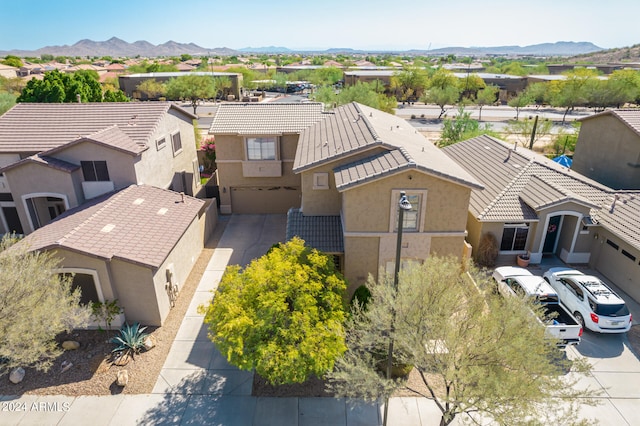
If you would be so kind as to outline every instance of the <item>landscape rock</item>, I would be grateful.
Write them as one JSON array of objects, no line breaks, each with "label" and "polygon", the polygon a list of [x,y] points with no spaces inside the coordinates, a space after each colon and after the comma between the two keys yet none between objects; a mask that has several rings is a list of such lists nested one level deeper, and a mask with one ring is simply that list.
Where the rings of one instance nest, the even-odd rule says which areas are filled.
[{"label": "landscape rock", "polygon": [[70,340],[68,341],[64,341],[62,344],[62,348],[65,350],[75,350],[79,349],[80,345],[80,343],[76,341],[72,341]]},{"label": "landscape rock", "polygon": [[25,375],[25,371],[22,367],[18,367],[11,371],[11,372],[9,376],[9,379],[12,383],[17,384],[19,383],[24,379]]},{"label": "landscape rock", "polygon": [[155,337],[150,335],[146,337],[144,341],[144,347],[147,351],[151,349],[156,346],[157,342]]},{"label": "landscape rock", "polygon": [[65,360],[65,361],[62,362],[61,369],[61,374],[65,372],[70,369],[73,365],[73,363]]},{"label": "landscape rock", "polygon": [[117,372],[117,385],[123,387],[127,385],[129,380],[128,371],[126,370],[121,370]]}]

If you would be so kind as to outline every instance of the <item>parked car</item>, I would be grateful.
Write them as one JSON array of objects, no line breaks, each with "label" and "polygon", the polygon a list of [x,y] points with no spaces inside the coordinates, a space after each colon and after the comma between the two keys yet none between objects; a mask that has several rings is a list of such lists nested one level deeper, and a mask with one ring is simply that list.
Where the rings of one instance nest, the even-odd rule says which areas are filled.
[{"label": "parked car", "polygon": [[560,299],[556,291],[542,277],[534,275],[526,269],[518,267],[500,267],[495,269],[493,275],[499,293],[506,297],[527,297],[532,298],[544,308],[543,318],[538,318],[539,322],[546,327],[547,334],[560,340],[561,344],[558,346],[574,345],[579,343],[584,329],[576,318],[560,304]]},{"label": "parked car", "polygon": [[590,330],[601,333],[623,333],[628,331],[632,324],[632,317],[624,300],[609,287],[597,277],[583,274],[582,272],[570,268],[559,267],[550,269],[542,275],[558,293],[562,303],[576,318],[585,327]]}]

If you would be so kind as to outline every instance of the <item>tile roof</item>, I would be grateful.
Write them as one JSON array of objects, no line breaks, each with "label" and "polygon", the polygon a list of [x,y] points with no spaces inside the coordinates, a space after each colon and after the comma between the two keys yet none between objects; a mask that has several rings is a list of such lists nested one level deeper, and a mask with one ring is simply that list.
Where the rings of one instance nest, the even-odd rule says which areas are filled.
[{"label": "tile roof", "polygon": [[163,117],[170,109],[178,111],[190,119],[197,118],[193,114],[169,102],[129,102],[125,103],[75,103],[59,104],[37,103],[20,103],[0,117],[0,152],[39,152],[49,150],[86,136],[92,135],[109,127],[116,126],[136,144],[146,145]]},{"label": "tile roof", "polygon": [[607,229],[622,239],[636,249],[640,251],[640,191],[626,191],[608,194],[603,203],[601,208],[593,213],[593,218],[597,224]]},{"label": "tile roof", "polygon": [[[344,187],[378,177],[403,168],[414,168],[433,175],[475,188],[481,188],[481,184],[470,174],[445,155],[402,118],[354,102],[334,109],[331,113],[324,113],[324,120],[317,122],[301,133],[293,168],[297,173],[339,158],[378,147],[397,152],[390,156],[375,156],[337,169],[342,175]],[[349,169],[349,179],[344,168]]]},{"label": "tile roof", "polygon": [[545,208],[564,201],[575,201],[591,207],[600,206],[611,190],[607,187],[559,165],[545,157],[523,148],[514,149],[504,142],[489,136],[484,135],[443,148],[443,152],[468,171],[485,186],[483,191],[473,190],[470,201],[470,211],[478,220],[492,222],[536,221],[538,217],[533,207]]},{"label": "tile roof", "polygon": [[323,107],[322,103],[309,102],[311,103],[248,103],[220,104],[214,118],[209,133],[216,135],[220,134],[243,135],[272,135],[298,133],[321,119]]},{"label": "tile roof", "polygon": [[34,164],[43,165],[58,170],[69,173],[74,171],[80,168],[80,165],[78,165],[59,159],[40,154],[36,154],[9,165],[0,169],[0,174],[15,167],[30,163]]},{"label": "tile roof", "polygon": [[337,190],[341,190],[353,185],[361,183],[392,173],[401,169],[415,164],[409,161],[401,149],[388,151],[360,160],[338,167],[334,171]]},{"label": "tile roof", "polygon": [[296,235],[305,241],[306,245],[326,253],[344,253],[344,249],[343,234],[340,216],[304,216],[301,210],[293,208],[287,212],[287,218],[286,239],[290,240]]},{"label": "tile roof", "polygon": [[132,155],[136,155],[149,148],[148,145],[135,142],[124,132],[117,125],[113,125],[89,135],[78,138],[64,145],[51,149],[45,153],[50,154],[66,149],[71,146],[87,141],[114,148],[118,150]]},{"label": "tile roof", "polygon": [[603,112],[579,119],[578,121],[586,121],[598,117],[609,115],[616,117],[626,125],[633,131],[640,136],[640,109],[618,109],[616,110],[607,110]]},{"label": "tile roof", "polygon": [[108,260],[114,258],[119,258],[130,262],[158,268],[163,262],[203,207],[204,201],[187,196],[182,200],[181,195],[172,191],[144,185],[133,185],[118,192],[107,194],[68,211],[49,224],[28,235],[22,242],[32,250],[63,248]]}]

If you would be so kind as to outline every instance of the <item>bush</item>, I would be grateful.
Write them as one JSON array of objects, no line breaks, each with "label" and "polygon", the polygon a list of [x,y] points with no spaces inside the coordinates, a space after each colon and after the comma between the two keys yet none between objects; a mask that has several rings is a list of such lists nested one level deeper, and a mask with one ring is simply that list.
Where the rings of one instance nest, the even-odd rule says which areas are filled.
[{"label": "bush", "polygon": [[371,294],[369,290],[365,285],[360,285],[355,291],[350,301],[350,305],[353,306],[356,300],[358,301],[359,305],[365,308],[371,297]]},{"label": "bush", "polygon": [[478,250],[476,260],[480,266],[491,267],[495,266],[499,250],[498,247],[498,243],[496,237],[491,233],[486,233],[482,235],[478,245]]},{"label": "bush", "polygon": [[117,347],[111,352],[119,352],[123,351],[127,354],[137,354],[141,352],[144,347],[144,342],[148,335],[149,334],[142,332],[148,327],[140,327],[140,323],[135,323],[132,327],[127,324],[123,325],[119,332],[121,336],[117,336],[111,339],[111,342],[117,344]]}]

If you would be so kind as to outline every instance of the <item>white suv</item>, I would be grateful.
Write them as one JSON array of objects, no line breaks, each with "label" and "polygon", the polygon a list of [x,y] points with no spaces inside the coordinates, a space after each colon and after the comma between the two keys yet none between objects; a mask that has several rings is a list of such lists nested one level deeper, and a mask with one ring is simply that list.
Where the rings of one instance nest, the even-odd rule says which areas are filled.
[{"label": "white suv", "polygon": [[561,301],[583,326],[590,330],[601,333],[624,333],[630,329],[632,322],[632,317],[624,300],[598,278],[594,276],[586,275],[579,271],[568,268],[550,268],[543,276],[557,292]]}]

